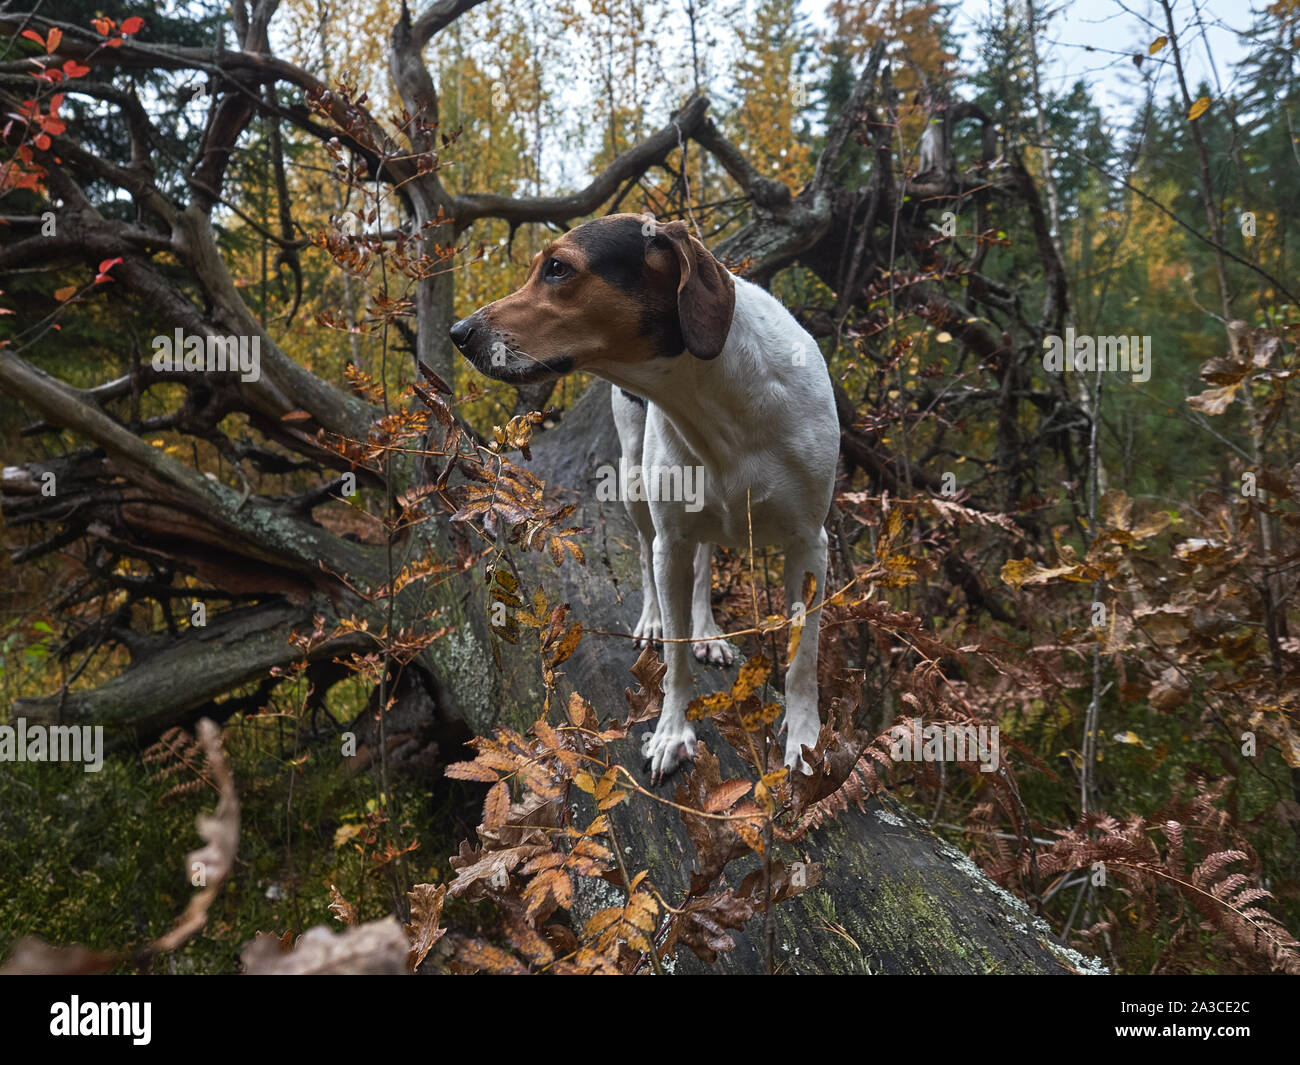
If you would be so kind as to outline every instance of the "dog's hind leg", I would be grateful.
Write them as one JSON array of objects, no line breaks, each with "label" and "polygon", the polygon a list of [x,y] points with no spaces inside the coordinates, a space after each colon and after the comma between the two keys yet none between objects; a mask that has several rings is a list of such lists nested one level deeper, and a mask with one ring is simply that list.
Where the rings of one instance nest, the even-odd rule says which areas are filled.
[{"label": "dog's hind leg", "polygon": [[623,468],[629,471],[626,483],[621,486],[624,505],[638,532],[640,569],[642,584],[642,611],[633,631],[635,647],[647,646],[662,638],[662,623],[654,576],[653,555],[654,530],[641,473],[645,426],[647,414],[645,401],[615,386],[611,391],[611,405],[622,452]]},{"label": "dog's hind leg", "polygon": [[714,618],[711,603],[712,562],[714,546],[708,543],[699,543],[696,548],[694,559],[694,583],[692,601],[692,637],[698,641],[691,646],[696,660],[716,665],[732,665],[734,655],[731,647],[724,639],[710,637],[721,637],[722,633]]},{"label": "dog's hind leg", "polygon": [[806,617],[796,652],[788,668],[785,689],[786,698],[784,762],[786,766],[806,773],[810,771],[801,753],[801,746],[814,747],[820,730],[817,666],[821,612],[827,568],[828,538],[824,528],[818,528],[816,538],[794,543],[786,551],[784,581],[788,616],[794,617],[795,603],[802,603],[802,587],[805,573],[812,573],[816,581],[816,591]]}]

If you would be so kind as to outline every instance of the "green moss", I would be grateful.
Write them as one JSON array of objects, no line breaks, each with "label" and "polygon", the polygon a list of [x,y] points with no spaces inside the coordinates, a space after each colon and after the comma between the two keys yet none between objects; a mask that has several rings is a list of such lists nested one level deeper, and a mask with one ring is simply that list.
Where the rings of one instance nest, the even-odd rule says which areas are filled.
[{"label": "green moss", "polygon": [[[200,845],[195,816],[211,811],[216,797],[208,786],[169,798],[173,785],[199,779],[187,771],[163,780],[135,754],[111,755],[99,774],[85,773],[80,765],[14,763],[0,774],[0,958],[20,936],[33,935],[55,945],[82,944],[96,950],[117,951],[141,945],[169,930],[194,892],[185,875],[185,856]],[[205,928],[179,950],[155,961],[154,971],[170,973],[224,973],[236,971],[239,946],[261,931],[299,933],[316,924],[332,924],[330,885],[336,885],[366,921],[393,912],[393,898],[386,878],[376,872],[373,851],[355,838],[335,840],[340,827],[360,824],[375,804],[376,788],[369,775],[349,772],[338,757],[338,738],[328,733],[312,746],[304,767],[294,770],[285,757],[295,727],[290,719],[235,719],[225,728],[224,739],[241,804],[241,837],[235,872],[220,891]],[[435,794],[415,782],[398,778],[389,807],[390,825],[400,825],[404,841],[419,846],[406,857],[411,882],[440,882],[451,876],[447,859],[478,815],[483,788],[450,781]],[[363,696],[356,681],[342,683],[331,694],[331,704],[353,708]]]}]

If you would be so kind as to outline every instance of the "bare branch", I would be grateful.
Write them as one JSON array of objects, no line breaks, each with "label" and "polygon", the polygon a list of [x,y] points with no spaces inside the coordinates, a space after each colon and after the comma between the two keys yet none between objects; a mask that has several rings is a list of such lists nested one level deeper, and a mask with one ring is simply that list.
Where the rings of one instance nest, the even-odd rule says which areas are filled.
[{"label": "bare branch", "polygon": [[679,140],[695,137],[702,125],[709,102],[705,96],[692,96],[663,129],[621,154],[582,190],[566,196],[514,198],[495,194],[475,194],[455,196],[453,203],[458,227],[462,229],[477,219],[487,217],[501,218],[516,226],[530,222],[541,222],[561,225],[594,212],[615,194],[623,181],[640,175],[663,160],[678,147]]},{"label": "bare branch", "polygon": [[[463,14],[485,2],[485,0],[438,0],[423,12],[412,25],[412,34],[414,39],[421,47],[435,35]],[[403,19],[409,21],[409,12],[404,0],[403,5]]]}]

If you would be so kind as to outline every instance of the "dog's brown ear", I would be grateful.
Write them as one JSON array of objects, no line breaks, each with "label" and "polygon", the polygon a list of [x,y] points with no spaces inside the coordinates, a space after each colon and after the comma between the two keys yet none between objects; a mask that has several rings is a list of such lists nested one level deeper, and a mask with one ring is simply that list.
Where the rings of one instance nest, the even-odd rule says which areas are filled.
[{"label": "dog's brown ear", "polygon": [[680,324],[687,350],[697,358],[709,360],[719,356],[729,333],[735,307],[735,286],[731,273],[691,234],[685,221],[675,221],[658,226],[656,236],[671,247],[676,257],[680,273],[677,299]]}]

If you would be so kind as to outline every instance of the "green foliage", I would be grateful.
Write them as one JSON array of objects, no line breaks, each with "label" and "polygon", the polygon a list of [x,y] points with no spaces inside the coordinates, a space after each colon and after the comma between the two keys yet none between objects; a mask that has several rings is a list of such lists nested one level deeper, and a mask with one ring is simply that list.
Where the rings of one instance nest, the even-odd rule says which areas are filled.
[{"label": "green foliage", "polygon": [[[304,662],[267,700],[232,717],[224,741],[243,806],[239,863],[198,936],[153,964],[166,972],[232,972],[236,946],[258,931],[304,930],[344,908],[360,923],[408,906],[427,943],[454,929],[436,963],[472,969],[636,971],[656,927],[708,958],[773,895],[719,887],[728,862],[762,852],[765,831],[790,844],[887,786],[1043,911],[1058,932],[1124,971],[1295,971],[1300,920],[1300,738],[1294,577],[1300,504],[1294,407],[1300,311],[1294,304],[1300,197],[1295,175],[1293,10],[1282,4],[1261,15],[1232,99],[1189,85],[1212,105],[1192,120],[1181,96],[1149,94],[1124,116],[1082,82],[1035,102],[1020,9],[1004,7],[981,24],[976,69],[955,71],[950,13],[942,4],[832,4],[822,40],[790,0],[738,4],[725,34],[711,4],[692,5],[700,30],[688,68],[661,46],[676,9],[611,0],[589,5],[497,4],[460,19],[426,57],[440,92],[439,151],[427,154],[451,192],[542,196],[575,186],[645,136],[698,83],[715,97],[718,122],[761,174],[800,190],[876,39],[888,41],[895,98],[873,103],[888,126],[896,174],[915,173],[918,138],[946,94],[980,104],[995,121],[999,162],[980,172],[976,124],[956,130],[956,165],[982,188],[934,203],[900,195],[874,271],[848,310],[808,266],[782,271],[772,291],[821,334],[832,375],[854,412],[845,437],[874,463],[847,459],[834,523],[836,596],[828,603],[823,698],[840,709],[816,752],[839,776],[819,795],[769,777],[722,782],[706,761],[682,791],[701,881],[667,907],[640,870],[623,870],[608,826],[555,802],[570,784],[596,807],[658,802],[605,747],[654,701],[653,662],[641,661],[629,722],[599,725],[581,700],[524,732],[502,728],[439,780],[356,772],[338,757],[339,733],[392,693],[392,671],[449,630],[429,616],[412,632],[387,632],[314,704]],[[484,218],[426,265],[401,258],[379,234],[408,219],[408,204],[364,162],[260,111],[249,121],[212,218],[244,304],[293,359],[388,410],[367,439],[324,444],[378,483],[439,425],[429,458],[458,457],[461,482],[430,489],[466,534],[465,558],[417,557],[373,593],[381,601],[483,553],[485,597],[509,610],[493,645],[536,644],[546,707],[584,632],[571,607],[519,582],[515,549],[581,559],[581,533],[509,451],[526,452],[540,416],[516,414],[514,392],[455,365],[449,398],[413,370],[410,301],[427,269],[457,270],[457,307],[479,307],[515,288],[552,229]],[[0,776],[0,939],[31,935],[108,950],[162,936],[192,893],[182,864],[214,795],[187,737],[170,733],[159,749],[114,754],[99,775],[64,766],[8,765]],[[123,284],[102,283],[58,313],[95,265],[69,259],[5,277],[0,342],[55,314],[61,321],[26,358],[77,388],[129,373],[173,322]],[[0,634],[0,691],[7,699],[102,681],[124,668],[127,656],[75,643],[98,619],[85,600],[51,601],[86,572],[142,580],[156,574],[135,563],[55,553],[26,568],[0,561],[7,626]],[[1044,236],[1062,256],[1070,322],[1082,334],[1150,337],[1158,371],[1140,387],[1122,375],[1104,380],[1095,467],[1085,454],[1089,381],[1051,379],[1037,363],[1049,283]],[[620,208],[691,219],[716,241],[754,217],[715,159],[684,144],[662,170],[620,189]],[[159,132],[149,152],[159,191],[182,203],[208,112],[197,79],[107,65],[96,76],[145,101]],[[293,42],[348,102],[385,93],[381,34],[348,35],[357,4],[327,11],[291,4]],[[889,726],[912,718],[1002,728],[1007,771],[991,776],[972,763],[901,773],[889,757]],[[785,624],[773,594],[735,557],[718,574],[722,613],[764,649]],[[146,4],[142,40],[208,47],[229,43],[224,7]],[[409,534],[415,503],[368,487],[321,518],[357,539]],[[766,741],[766,704],[742,686],[699,709],[743,752]],[[70,93],[64,118],[95,157],[125,166],[131,149],[108,110]],[[18,435],[33,417],[7,402],[0,409],[6,463],[63,458],[78,446],[69,434]],[[1036,109],[1052,148],[1060,231],[1049,235],[1006,176],[1013,160],[1045,199]],[[582,929],[550,926],[582,877],[624,884],[629,894]],[[236,480],[214,440],[168,425],[143,435],[229,486]],[[170,383],[104,409],[134,429],[191,398]],[[841,157],[838,192],[853,196],[873,178],[872,148],[863,135]],[[251,491],[281,495],[319,488],[320,468],[251,477]],[[107,221],[135,221],[140,207],[93,177],[85,190]],[[134,601],[119,621],[164,635],[176,619],[155,601]],[[151,265],[197,307],[208,298],[166,250]],[[45,193],[31,183],[5,192],[6,214],[39,213]],[[1208,195],[1225,247],[1209,244],[1196,132],[1211,161]],[[941,316],[901,298],[923,284],[960,312]],[[1245,350],[1233,351],[1218,317],[1225,301],[1244,324]],[[99,9],[63,0],[41,14],[81,25]],[[228,440],[267,442],[240,416],[218,424]],[[278,103],[325,120],[317,102],[285,86]],[[294,222],[282,233],[276,137]],[[959,235],[931,238],[941,209],[954,211]],[[995,339],[983,352],[958,335],[973,323]],[[562,410],[584,383],[566,380],[548,401]],[[1094,865],[1110,866],[1118,882],[1095,891]],[[1090,515],[1099,466],[1112,490]],[[513,863],[504,886],[489,877],[496,860]],[[935,488],[943,474],[961,482],[956,497]]]}]

